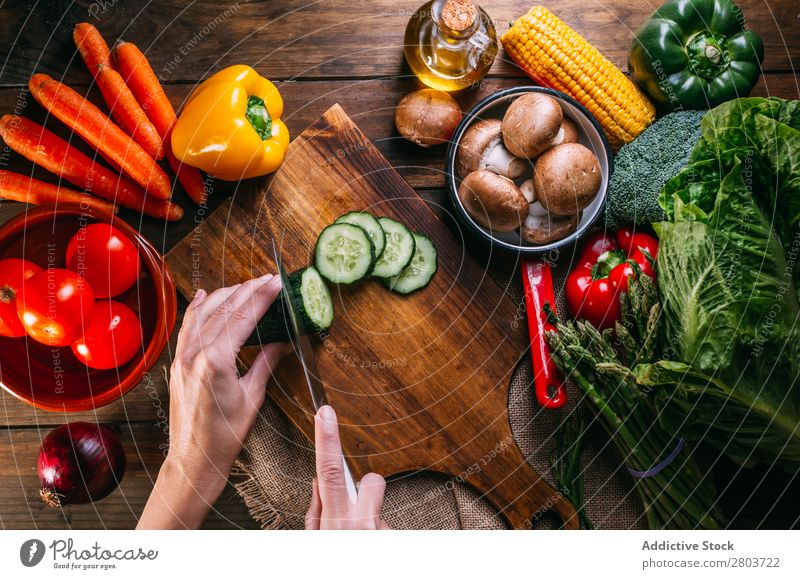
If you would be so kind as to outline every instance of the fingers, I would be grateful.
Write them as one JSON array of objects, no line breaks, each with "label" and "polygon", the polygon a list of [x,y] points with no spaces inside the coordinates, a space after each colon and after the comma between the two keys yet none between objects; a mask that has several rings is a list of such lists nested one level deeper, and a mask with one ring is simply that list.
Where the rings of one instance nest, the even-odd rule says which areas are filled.
[{"label": "fingers", "polygon": [[176,348],[179,353],[184,347],[187,341],[192,341],[187,336],[190,332],[190,330],[195,324],[197,310],[207,297],[207,293],[202,289],[197,290],[184,315],[183,321],[178,334],[178,339]]},{"label": "fingers", "polygon": [[350,500],[346,489],[345,482],[342,452],[337,419],[334,410],[327,405],[320,408],[315,418],[316,465],[321,502],[325,506],[326,516],[336,519],[343,519],[347,514],[350,504]]},{"label": "fingers", "polygon": [[364,519],[368,521],[373,521],[376,528],[380,528],[381,519],[380,517],[383,504],[386,485],[385,480],[379,475],[375,473],[367,473],[361,480],[358,486],[358,494],[357,507]]},{"label": "fingers", "polygon": [[259,409],[263,401],[266,384],[269,378],[279,363],[288,353],[292,351],[292,346],[288,343],[274,343],[264,346],[259,354],[251,365],[249,371],[241,378],[241,382],[245,390],[253,399]]},{"label": "fingers", "polygon": [[241,283],[230,287],[221,288],[207,295],[203,289],[198,291],[186,312],[178,337],[175,356],[184,355],[191,358],[202,349],[204,344],[209,342],[208,338],[204,339],[203,328],[207,320],[230,295],[240,288]]},{"label": "fingers", "polygon": [[209,318],[204,327],[204,332],[211,336],[216,336],[216,339],[224,342],[220,347],[234,351],[238,351],[255,329],[257,324],[278,296],[281,290],[281,282],[278,276],[267,275],[246,282],[224,302],[217,309]]},{"label": "fingers", "polygon": [[320,499],[318,479],[314,478],[313,482],[311,503],[305,517],[305,530],[319,530],[322,510],[322,504]]}]

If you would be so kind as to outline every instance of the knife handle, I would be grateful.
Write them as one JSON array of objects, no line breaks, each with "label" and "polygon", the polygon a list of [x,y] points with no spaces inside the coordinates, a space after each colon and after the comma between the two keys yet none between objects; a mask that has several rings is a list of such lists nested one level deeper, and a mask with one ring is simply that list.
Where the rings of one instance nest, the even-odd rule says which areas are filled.
[{"label": "knife handle", "polygon": [[530,338],[536,398],[542,407],[551,409],[563,406],[566,401],[566,390],[564,384],[552,359],[544,332],[556,330],[554,326],[550,324],[544,311],[544,305],[549,304],[555,314],[555,301],[551,269],[548,263],[540,259],[523,261],[522,272]]}]

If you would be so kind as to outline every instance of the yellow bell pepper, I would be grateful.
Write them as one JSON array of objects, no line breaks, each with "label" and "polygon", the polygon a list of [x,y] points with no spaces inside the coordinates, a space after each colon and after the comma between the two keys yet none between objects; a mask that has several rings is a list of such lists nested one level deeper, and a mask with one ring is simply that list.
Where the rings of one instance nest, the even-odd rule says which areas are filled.
[{"label": "yellow bell pepper", "polygon": [[202,170],[220,179],[231,181],[261,176],[275,171],[282,163],[289,141],[288,129],[280,119],[283,109],[283,101],[275,85],[247,65],[234,65],[215,74],[200,85],[191,95],[173,129],[171,143],[174,155],[182,162]]}]

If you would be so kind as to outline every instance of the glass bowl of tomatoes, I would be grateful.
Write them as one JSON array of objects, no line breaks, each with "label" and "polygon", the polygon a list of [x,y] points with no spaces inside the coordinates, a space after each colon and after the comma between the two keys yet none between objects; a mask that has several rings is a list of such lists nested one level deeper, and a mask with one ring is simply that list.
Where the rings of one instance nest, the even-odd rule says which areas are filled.
[{"label": "glass bowl of tomatoes", "polygon": [[113,214],[76,205],[33,207],[0,227],[0,385],[16,397],[42,410],[74,412],[90,410],[113,402],[134,388],[154,365],[167,344],[176,320],[177,298],[175,287],[163,259],[156,249],[135,230]]}]

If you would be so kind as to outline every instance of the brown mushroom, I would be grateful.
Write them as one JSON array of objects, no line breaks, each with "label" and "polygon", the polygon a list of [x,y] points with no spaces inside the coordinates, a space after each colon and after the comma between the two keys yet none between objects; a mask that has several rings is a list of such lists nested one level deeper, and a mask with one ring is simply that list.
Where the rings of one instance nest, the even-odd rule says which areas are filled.
[{"label": "brown mushroom", "polygon": [[402,136],[420,146],[427,147],[447,142],[454,132],[462,118],[462,112],[457,102],[447,93],[432,89],[423,89],[411,93],[403,97],[399,102],[395,111],[395,125]]},{"label": "brown mushroom", "polygon": [[528,203],[522,193],[512,180],[487,170],[478,170],[468,175],[462,182],[458,191],[459,198],[465,210],[478,224],[494,232],[510,232],[519,228],[528,210]]},{"label": "brown mushroom", "polygon": [[560,128],[556,136],[552,141],[552,146],[568,143],[577,143],[579,140],[579,135],[577,127],[571,119],[564,117]]},{"label": "brown mushroom", "polygon": [[460,140],[456,160],[456,173],[462,179],[469,174],[480,169],[486,169],[509,178],[514,179],[522,175],[526,169],[527,163],[522,159],[513,156],[504,146],[502,140],[502,122],[498,119],[482,119],[471,125]]},{"label": "brown mushroom", "polygon": [[550,213],[563,216],[574,216],[590,204],[600,188],[602,177],[598,158],[585,146],[575,143],[568,143],[554,147],[543,154],[536,161],[533,178],[535,197]]},{"label": "brown mushroom", "polygon": [[551,142],[557,135],[563,121],[563,112],[561,106],[554,98],[542,93],[525,93],[514,100],[508,108],[503,118],[502,125],[503,140],[506,147],[514,156],[525,158],[534,158],[551,146]]},{"label": "brown mushroom", "polygon": [[538,201],[531,204],[527,215],[520,230],[520,235],[525,242],[538,245],[550,243],[564,238],[577,229],[579,218],[577,214],[567,217],[557,216],[550,213]]}]

